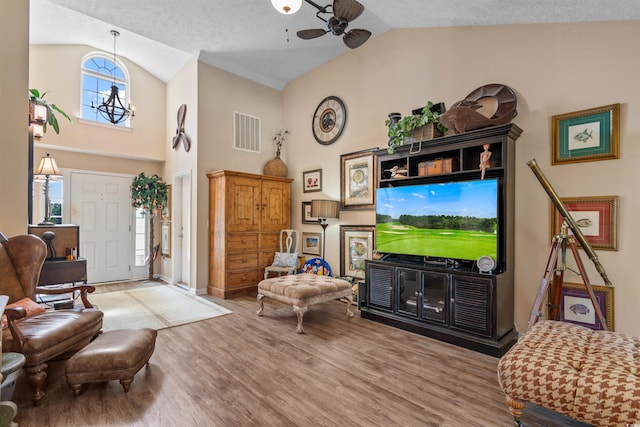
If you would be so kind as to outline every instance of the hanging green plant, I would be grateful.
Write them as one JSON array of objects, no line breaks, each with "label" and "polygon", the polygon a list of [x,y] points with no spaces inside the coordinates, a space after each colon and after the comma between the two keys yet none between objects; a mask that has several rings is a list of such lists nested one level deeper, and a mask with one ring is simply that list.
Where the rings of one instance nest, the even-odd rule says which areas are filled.
[{"label": "hanging green plant", "polygon": [[149,280],[154,280],[154,261],[158,251],[154,245],[154,226],[153,217],[165,209],[168,197],[168,191],[167,184],[156,174],[148,177],[144,173],[140,173],[133,180],[131,187],[131,193],[132,205],[137,208],[142,208],[149,217],[149,258]]},{"label": "hanging green plant", "polygon": [[148,177],[144,173],[140,173],[133,180],[131,188],[132,205],[137,208],[143,208],[148,214],[153,215],[163,210],[166,206],[168,194],[167,184],[156,174]]}]

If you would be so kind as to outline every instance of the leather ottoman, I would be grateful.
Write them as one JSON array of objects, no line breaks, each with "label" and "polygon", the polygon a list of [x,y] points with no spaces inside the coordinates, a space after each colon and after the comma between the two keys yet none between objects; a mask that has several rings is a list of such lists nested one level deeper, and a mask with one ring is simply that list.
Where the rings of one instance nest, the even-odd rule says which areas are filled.
[{"label": "leather ottoman", "polygon": [[157,331],[148,328],[140,329],[122,329],[105,332],[84,348],[72,356],[65,364],[65,370],[67,382],[76,397],[80,393],[81,385],[85,383],[118,380],[127,393],[135,375],[149,360],[154,351]]}]

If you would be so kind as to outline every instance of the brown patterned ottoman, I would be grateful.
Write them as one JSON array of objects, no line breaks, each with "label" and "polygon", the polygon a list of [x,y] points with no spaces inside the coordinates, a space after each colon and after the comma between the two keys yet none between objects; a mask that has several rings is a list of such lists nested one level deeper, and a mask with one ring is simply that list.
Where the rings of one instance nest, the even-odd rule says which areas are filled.
[{"label": "brown patterned ottoman", "polygon": [[264,307],[263,298],[268,297],[281,302],[292,305],[298,321],[297,328],[298,333],[305,332],[302,325],[304,315],[310,305],[341,298],[347,298],[347,317],[353,317],[353,313],[350,309],[352,301],[352,287],[350,283],[341,279],[337,279],[327,276],[321,276],[313,274],[298,274],[265,279],[258,284],[258,302],[260,307],[256,314],[262,315]]},{"label": "brown patterned ottoman", "polygon": [[533,403],[595,426],[612,426],[638,425],[640,421],[640,338],[607,331],[596,331],[570,323],[546,320],[536,323],[525,336],[502,357],[498,365],[498,379],[517,426],[521,425],[519,419],[526,402]]},{"label": "brown patterned ottoman", "polygon": [[65,364],[65,370],[67,382],[76,397],[80,392],[83,383],[119,380],[126,394],[135,375],[149,360],[154,351],[157,331],[149,328],[140,329],[126,329],[114,330],[105,332],[84,348],[72,356]]}]

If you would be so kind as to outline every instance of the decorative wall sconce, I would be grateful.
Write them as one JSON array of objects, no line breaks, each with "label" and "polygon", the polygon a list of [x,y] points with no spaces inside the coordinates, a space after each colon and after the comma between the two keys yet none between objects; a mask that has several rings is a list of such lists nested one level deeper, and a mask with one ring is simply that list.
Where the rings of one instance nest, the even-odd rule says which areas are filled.
[{"label": "decorative wall sconce", "polygon": [[29,104],[29,114],[30,126],[32,127],[33,135],[34,139],[39,140],[44,136],[44,125],[47,120],[47,107],[38,103],[30,101]]}]

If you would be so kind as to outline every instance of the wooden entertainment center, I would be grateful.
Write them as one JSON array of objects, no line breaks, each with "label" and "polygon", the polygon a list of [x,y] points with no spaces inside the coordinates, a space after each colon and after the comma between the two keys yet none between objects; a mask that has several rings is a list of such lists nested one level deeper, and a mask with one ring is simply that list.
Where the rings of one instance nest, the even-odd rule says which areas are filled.
[{"label": "wooden entertainment center", "polygon": [[[367,261],[365,285],[359,287],[359,306],[362,317],[384,323],[494,356],[501,356],[516,342],[517,334],[514,325],[514,209],[515,187],[515,142],[523,131],[513,123],[505,125],[482,129],[397,147],[392,155],[385,150],[376,151],[378,188],[481,179],[480,164],[485,144],[491,152],[490,165],[483,171],[486,179],[499,179],[498,208],[499,247],[495,268],[491,271],[481,272],[475,261],[439,261],[420,256],[387,254],[381,259]],[[388,171],[407,171],[399,177]]]}]

